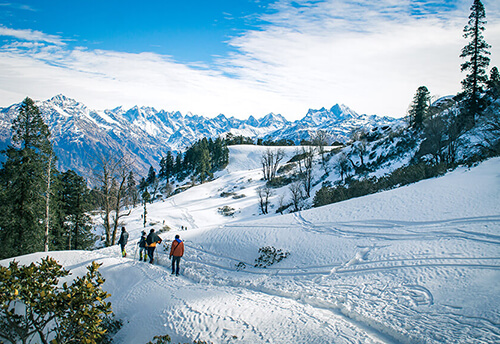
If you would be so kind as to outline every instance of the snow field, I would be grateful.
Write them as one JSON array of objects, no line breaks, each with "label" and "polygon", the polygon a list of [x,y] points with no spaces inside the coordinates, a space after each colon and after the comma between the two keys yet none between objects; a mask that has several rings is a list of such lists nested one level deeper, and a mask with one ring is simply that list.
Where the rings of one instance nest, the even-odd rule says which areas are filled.
[{"label": "snow field", "polygon": [[[256,188],[263,184],[259,163],[261,154],[251,146],[231,147],[229,167],[215,181],[194,187],[180,194],[148,206],[148,220],[158,223],[145,229],[162,228],[163,221],[173,229],[160,235],[165,240],[157,249],[156,265],[151,265],[134,259],[142,226],[142,208],[135,208],[125,224],[130,234],[127,258],[121,258],[118,246],[90,252],[50,252],[52,256],[76,275],[84,274],[92,259],[104,264],[100,269],[106,279],[104,289],[109,292],[116,316],[125,322],[115,339],[117,343],[146,343],[156,335],[169,334],[175,342],[188,342],[198,339],[221,343],[495,343],[500,341],[500,159],[493,159],[470,169],[460,168],[443,177],[427,180],[405,187],[322,207],[285,215],[259,215]],[[176,233],[185,240],[186,252],[181,262],[181,277],[171,276],[167,248]],[[290,252],[289,257],[266,269],[253,267],[259,247],[270,246]],[[216,210],[225,204],[238,210],[233,218],[220,215]],[[27,264],[47,254],[37,254],[15,258]],[[243,198],[220,197],[222,191],[246,194]],[[244,263],[246,267],[238,272],[235,264]],[[187,231],[179,231],[181,225],[189,227]]]}]

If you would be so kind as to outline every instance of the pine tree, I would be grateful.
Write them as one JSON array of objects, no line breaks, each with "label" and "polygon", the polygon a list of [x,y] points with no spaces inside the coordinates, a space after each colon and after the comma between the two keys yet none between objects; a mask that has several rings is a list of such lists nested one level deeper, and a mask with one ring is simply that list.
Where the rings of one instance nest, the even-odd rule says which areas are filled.
[{"label": "pine tree", "polygon": [[87,213],[89,209],[89,191],[84,179],[72,170],[69,170],[59,176],[59,188],[58,197],[60,201],[60,205],[62,217],[64,248],[58,248],[61,249],[78,250],[91,248],[95,241],[92,232],[91,219]]},{"label": "pine tree", "polygon": [[210,152],[211,156],[212,165],[214,169],[221,169],[228,165],[229,157],[229,150],[222,139],[219,136],[209,147]]},{"label": "pine tree", "polygon": [[201,149],[199,152],[199,159],[197,163],[196,169],[196,173],[200,176],[199,177],[202,184],[207,178],[212,176],[212,173],[210,172],[211,168],[210,159],[210,155],[208,149]]},{"label": "pine tree", "polygon": [[487,81],[486,69],[490,63],[489,52],[490,45],[485,42],[482,32],[485,30],[486,19],[485,21],[485,10],[481,0],[474,0],[469,18],[469,22],[464,28],[464,33],[463,37],[471,41],[462,49],[460,57],[468,60],[461,65],[461,71],[468,73],[462,83],[465,96],[465,106],[463,115],[466,126],[474,125],[475,118],[481,111],[481,94],[483,91],[483,87]]},{"label": "pine tree", "polygon": [[147,189],[147,185],[148,186],[145,178],[143,177],[142,177],[139,183],[138,188],[139,191],[142,192]]},{"label": "pine tree", "polygon": [[150,167],[146,181],[147,185],[151,185],[155,182],[156,178],[156,172],[152,165]]},{"label": "pine tree", "polygon": [[420,86],[417,90],[412,103],[408,112],[410,119],[410,126],[413,128],[421,128],[424,121],[427,116],[430,104],[429,105],[430,99],[430,95],[428,90],[426,86]]},{"label": "pine tree", "polygon": [[174,170],[174,174],[176,175],[180,175],[182,172],[183,163],[182,159],[182,155],[180,154],[178,154],[175,159]]},{"label": "pine tree", "polygon": [[159,177],[166,180],[168,184],[170,182],[170,178],[173,176],[174,172],[174,159],[171,151],[168,151],[166,157],[163,157],[160,162],[160,166]]},{"label": "pine tree", "polygon": [[195,172],[199,177],[202,184],[206,180],[207,176],[211,176],[211,168],[212,170],[210,155],[208,139],[204,138],[192,147],[194,147],[194,166]]},{"label": "pine tree", "polygon": [[491,69],[490,73],[490,77],[487,84],[488,84],[488,93],[494,98],[492,99],[496,99],[500,97],[500,74],[497,67],[496,66]]},{"label": "pine tree", "polygon": [[44,250],[44,243],[45,225],[47,221],[47,198],[50,192],[50,186],[47,182],[47,171],[51,171],[51,165],[54,161],[49,129],[43,120],[39,109],[31,98],[26,98],[21,105],[18,116],[13,122],[13,130],[12,145],[5,150],[6,159],[0,172],[0,182],[2,186],[0,224],[0,240],[4,249],[0,256],[7,257],[30,253]]},{"label": "pine tree", "polygon": [[127,201],[127,205],[131,205],[135,208],[137,202],[138,196],[138,195],[135,178],[133,171],[130,171],[128,176],[127,179],[127,196],[128,200]]}]

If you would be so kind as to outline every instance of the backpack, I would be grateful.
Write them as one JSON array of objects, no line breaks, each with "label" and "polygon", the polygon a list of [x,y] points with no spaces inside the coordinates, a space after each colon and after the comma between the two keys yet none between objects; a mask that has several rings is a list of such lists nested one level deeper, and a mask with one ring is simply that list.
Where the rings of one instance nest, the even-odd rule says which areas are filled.
[{"label": "backpack", "polygon": [[139,243],[139,247],[143,248],[146,247],[146,238],[145,236],[141,236]]}]

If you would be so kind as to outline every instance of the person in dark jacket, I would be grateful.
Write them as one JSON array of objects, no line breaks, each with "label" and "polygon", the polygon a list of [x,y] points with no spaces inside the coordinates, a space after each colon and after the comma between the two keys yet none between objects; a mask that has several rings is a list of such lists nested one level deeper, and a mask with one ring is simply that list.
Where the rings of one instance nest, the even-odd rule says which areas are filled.
[{"label": "person in dark jacket", "polygon": [[157,244],[160,244],[163,240],[156,234],[154,229],[151,229],[149,234],[146,239],[146,241],[147,253],[150,259],[150,263],[153,264],[154,260],[154,252]]},{"label": "person in dark jacket", "polygon": [[118,243],[121,247],[122,257],[126,257],[126,251],[125,247],[128,241],[129,234],[128,233],[125,228],[126,227],[122,227],[122,230]]},{"label": "person in dark jacket", "polygon": [[184,244],[179,235],[176,235],[175,238],[172,243],[170,253],[170,257],[172,261],[172,274],[176,273],[176,276],[179,276],[180,264],[181,257],[183,256],[184,252]]},{"label": "person in dark jacket", "polygon": [[148,260],[147,259],[146,240],[147,237],[146,234],[145,230],[140,233],[142,234],[140,240],[138,244],[139,246],[139,251],[140,261],[142,261],[144,257],[144,261]]}]

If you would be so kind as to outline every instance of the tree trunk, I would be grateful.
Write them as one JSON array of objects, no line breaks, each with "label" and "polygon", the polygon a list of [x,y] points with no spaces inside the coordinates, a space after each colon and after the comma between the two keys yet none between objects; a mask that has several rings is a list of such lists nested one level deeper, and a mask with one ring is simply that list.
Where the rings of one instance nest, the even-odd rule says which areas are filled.
[{"label": "tree trunk", "polygon": [[46,202],[46,212],[45,225],[44,246],[44,251],[47,252],[49,251],[49,236],[50,214],[50,203],[51,181],[51,171],[53,155],[52,156],[52,152],[49,156],[49,159],[47,171],[47,181]]}]

